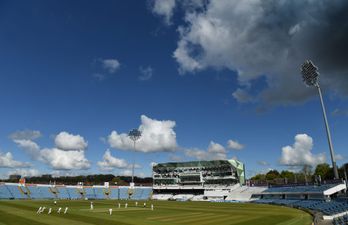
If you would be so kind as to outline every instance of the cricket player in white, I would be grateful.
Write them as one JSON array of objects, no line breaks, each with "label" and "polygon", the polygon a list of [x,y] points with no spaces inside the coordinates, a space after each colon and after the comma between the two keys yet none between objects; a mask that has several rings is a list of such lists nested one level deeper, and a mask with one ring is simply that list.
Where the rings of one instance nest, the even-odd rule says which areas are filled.
[{"label": "cricket player in white", "polygon": [[60,214],[62,208],[60,206],[59,209],[57,211],[58,214]]},{"label": "cricket player in white", "polygon": [[48,214],[51,214],[52,210],[53,209],[49,208]]},{"label": "cricket player in white", "polygon": [[154,208],[153,204],[151,204],[151,205],[151,209],[153,212]]},{"label": "cricket player in white", "polygon": [[135,204],[136,208],[138,206],[138,202],[136,200]]},{"label": "cricket player in white", "polygon": [[145,201],[143,207],[145,208],[146,207],[146,203]]},{"label": "cricket player in white", "polygon": [[109,214],[112,215],[112,208],[109,209]]},{"label": "cricket player in white", "polygon": [[93,202],[91,202],[90,205],[90,210],[93,210],[94,209]]},{"label": "cricket player in white", "polygon": [[38,211],[37,209],[37,214],[41,213],[41,211],[42,207],[39,207]]},{"label": "cricket player in white", "polygon": [[119,202],[118,204],[118,208],[121,208],[121,204]]},{"label": "cricket player in white", "polygon": [[129,207],[128,206],[128,203],[125,203],[125,208]]},{"label": "cricket player in white", "polygon": [[66,207],[64,211],[64,214],[66,214],[68,210],[68,207]]}]

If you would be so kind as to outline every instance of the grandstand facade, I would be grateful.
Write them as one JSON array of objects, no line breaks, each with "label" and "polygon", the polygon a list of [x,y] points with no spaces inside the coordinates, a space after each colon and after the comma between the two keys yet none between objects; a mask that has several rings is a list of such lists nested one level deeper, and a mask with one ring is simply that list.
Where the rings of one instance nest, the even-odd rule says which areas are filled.
[{"label": "grandstand facade", "polygon": [[185,199],[200,196],[214,198],[225,198],[233,186],[237,185],[241,185],[245,183],[245,167],[242,162],[235,160],[212,160],[210,161],[198,161],[162,163],[154,165],[152,169],[153,175],[153,188],[154,198],[163,199],[167,199],[171,198],[178,199]]}]

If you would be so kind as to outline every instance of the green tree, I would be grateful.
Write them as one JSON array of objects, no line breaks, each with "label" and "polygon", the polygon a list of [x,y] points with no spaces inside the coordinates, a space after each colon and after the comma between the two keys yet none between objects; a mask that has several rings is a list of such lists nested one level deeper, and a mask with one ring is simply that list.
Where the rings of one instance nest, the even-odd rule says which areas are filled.
[{"label": "green tree", "polygon": [[330,179],[334,178],[333,177],[332,175],[333,175],[332,169],[330,168],[329,164],[325,163],[321,164],[319,164],[316,166],[314,174],[318,176],[319,174],[323,180]]},{"label": "green tree", "polygon": [[269,180],[273,180],[277,178],[280,178],[280,173],[276,170],[270,170],[266,175],[266,179]]}]

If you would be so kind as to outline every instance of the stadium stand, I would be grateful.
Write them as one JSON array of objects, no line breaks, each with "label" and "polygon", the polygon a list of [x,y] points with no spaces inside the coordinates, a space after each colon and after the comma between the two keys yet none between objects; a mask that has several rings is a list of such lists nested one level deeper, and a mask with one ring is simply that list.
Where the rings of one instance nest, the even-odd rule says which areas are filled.
[{"label": "stadium stand", "polygon": [[[56,186],[51,185],[35,184],[30,184],[24,185],[16,183],[0,183],[0,199],[82,199],[128,199],[129,197],[128,193],[129,187],[127,186],[112,186],[108,188],[101,186],[66,186],[62,185]],[[131,195],[131,199],[138,200],[145,200],[150,198],[152,194],[152,187],[133,187],[133,195]],[[56,193],[53,193],[52,190],[55,190]]]},{"label": "stadium stand", "polygon": [[110,188],[110,192],[109,197],[111,199],[119,199],[119,188],[111,186]]},{"label": "stadium stand", "polygon": [[27,186],[27,188],[29,192],[29,197],[32,199],[39,199],[41,198],[41,194],[39,189],[38,189],[36,185],[31,185]]},{"label": "stadium stand", "polygon": [[3,183],[1,183],[0,186],[0,199],[13,199],[14,197],[10,191],[9,190],[7,186]]},{"label": "stadium stand", "polygon": [[82,189],[84,189],[84,197],[88,199],[96,199],[95,188],[91,187],[92,186],[87,186],[86,188],[86,186]]},{"label": "stadium stand", "polygon": [[66,186],[57,186],[56,189],[57,187],[58,194],[58,198],[61,199],[70,199],[70,196],[68,190],[67,192],[67,188],[64,187]]},{"label": "stadium stand", "polygon": [[49,185],[37,185],[37,189],[38,188],[40,193],[41,193],[42,198],[47,199],[53,199],[55,197],[51,191],[50,192]]},{"label": "stadium stand", "polygon": [[104,196],[103,188],[99,186],[97,188],[96,186],[94,187],[93,188],[95,192],[95,198],[98,199],[105,199],[105,194]]},{"label": "stadium stand", "polygon": [[23,192],[22,191],[22,190],[18,184],[5,183],[6,186],[9,191],[13,197],[13,198],[18,199],[26,199],[29,197]]}]

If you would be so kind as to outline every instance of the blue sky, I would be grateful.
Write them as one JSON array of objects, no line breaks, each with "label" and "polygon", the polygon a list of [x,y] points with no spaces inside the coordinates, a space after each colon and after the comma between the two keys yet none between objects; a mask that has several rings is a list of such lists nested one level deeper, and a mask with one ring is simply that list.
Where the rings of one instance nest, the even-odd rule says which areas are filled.
[{"label": "blue sky", "polygon": [[[328,148],[319,100],[315,90],[302,84],[298,67],[304,59],[311,58],[319,66],[322,76],[321,82],[339,165],[346,161],[348,113],[347,94],[347,68],[335,59],[343,54],[344,48],[337,47],[329,56],[320,54],[316,45],[321,40],[314,35],[310,37],[304,28],[321,32],[325,38],[325,29],[320,24],[331,18],[322,17],[319,9],[312,14],[319,22],[319,26],[305,23],[307,16],[300,13],[290,18],[281,13],[288,8],[296,8],[301,6],[293,4],[277,6],[272,19],[282,22],[280,28],[260,11],[255,20],[246,19],[249,12],[272,6],[224,1],[140,1],[119,1],[0,1],[0,102],[1,108],[0,125],[0,173],[3,178],[13,171],[27,176],[45,173],[62,174],[79,174],[100,173],[129,174],[130,165],[134,157],[139,167],[135,173],[142,176],[151,175],[150,163],[177,160],[215,159],[236,157],[245,163],[249,175],[272,168],[282,169],[306,163],[313,165],[319,162],[330,162]],[[144,133],[143,140],[139,140],[138,151],[133,153],[127,139],[121,134],[140,127]],[[305,43],[312,43],[303,53],[295,46],[309,46]],[[288,152],[281,151],[284,146],[290,146]],[[257,21],[263,21],[267,25],[259,26]],[[332,26],[332,32],[340,31]],[[346,40],[347,34],[340,35]]]}]

